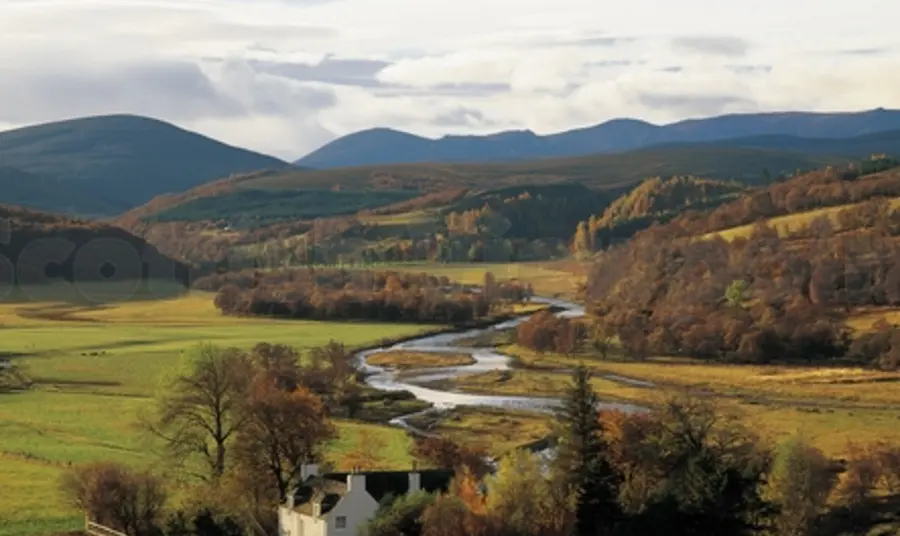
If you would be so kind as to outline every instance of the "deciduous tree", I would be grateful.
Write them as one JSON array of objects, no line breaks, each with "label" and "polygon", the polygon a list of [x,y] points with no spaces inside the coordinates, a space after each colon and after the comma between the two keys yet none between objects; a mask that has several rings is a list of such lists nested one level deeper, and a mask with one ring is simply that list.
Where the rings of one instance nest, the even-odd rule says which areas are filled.
[{"label": "deciduous tree", "polygon": [[206,479],[220,477],[226,469],[228,461],[226,456],[231,439],[247,420],[243,408],[252,374],[252,365],[247,355],[240,350],[222,348],[211,345],[200,345],[187,355],[185,370],[174,378],[170,388],[158,399],[154,415],[144,417],[144,421],[151,433],[163,440],[168,456],[186,471],[190,471],[192,459],[199,458],[205,463],[208,472],[197,475]]}]

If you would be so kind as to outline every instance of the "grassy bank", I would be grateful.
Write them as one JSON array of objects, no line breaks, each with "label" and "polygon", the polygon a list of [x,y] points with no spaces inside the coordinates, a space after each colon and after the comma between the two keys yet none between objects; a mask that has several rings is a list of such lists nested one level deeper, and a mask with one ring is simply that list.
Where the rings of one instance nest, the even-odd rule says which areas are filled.
[{"label": "grassy bank", "polygon": [[410,369],[444,367],[469,365],[475,363],[475,359],[466,354],[412,352],[404,351],[392,351],[376,354],[368,358],[367,362],[372,365],[400,369]]},{"label": "grassy bank", "polygon": [[623,401],[648,406],[660,403],[667,394],[685,390],[715,398],[722,404],[743,413],[749,425],[773,441],[798,430],[829,455],[839,456],[845,453],[849,442],[865,442],[880,439],[900,442],[900,374],[854,368],[777,366],[723,365],[705,363],[691,360],[655,359],[639,362],[605,361],[591,355],[572,357],[549,354],[541,355],[516,346],[506,346],[501,351],[514,356],[518,367],[511,371],[486,373],[466,376],[444,386],[468,392],[511,395],[560,396],[569,384],[568,369],[580,363],[587,365],[594,373],[593,386],[601,398],[608,401]]}]

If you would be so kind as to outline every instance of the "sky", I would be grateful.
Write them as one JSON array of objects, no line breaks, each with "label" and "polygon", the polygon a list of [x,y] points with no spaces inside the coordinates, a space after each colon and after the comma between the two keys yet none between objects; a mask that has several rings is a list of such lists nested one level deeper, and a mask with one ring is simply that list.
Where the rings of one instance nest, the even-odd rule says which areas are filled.
[{"label": "sky", "polygon": [[0,0],[0,129],[91,115],[129,113],[158,118],[230,143],[294,161],[338,136],[373,127],[389,127],[429,137],[528,129],[542,135],[627,116],[658,123],[727,113],[794,110],[843,111],[900,107],[900,34],[890,22],[900,16],[900,3],[895,0],[678,0],[632,0],[617,3],[593,0]]}]

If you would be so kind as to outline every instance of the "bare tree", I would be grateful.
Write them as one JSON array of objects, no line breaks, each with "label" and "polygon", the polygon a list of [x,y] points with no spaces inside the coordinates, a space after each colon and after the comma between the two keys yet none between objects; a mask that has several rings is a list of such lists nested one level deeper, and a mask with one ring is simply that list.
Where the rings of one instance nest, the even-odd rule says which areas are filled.
[{"label": "bare tree", "polygon": [[149,431],[164,441],[167,453],[190,473],[189,461],[198,456],[208,467],[208,473],[196,475],[206,480],[216,480],[225,472],[227,445],[246,420],[243,407],[253,370],[249,357],[238,349],[225,349],[210,345],[202,345],[195,350],[189,371],[176,378],[168,391],[158,401],[155,417],[146,420]]},{"label": "bare tree", "polygon": [[73,506],[84,511],[92,521],[122,531],[131,536],[154,536],[160,533],[158,527],[167,498],[162,480],[147,471],[134,472],[117,463],[99,462],[74,469],[63,475],[61,482],[62,491]]}]

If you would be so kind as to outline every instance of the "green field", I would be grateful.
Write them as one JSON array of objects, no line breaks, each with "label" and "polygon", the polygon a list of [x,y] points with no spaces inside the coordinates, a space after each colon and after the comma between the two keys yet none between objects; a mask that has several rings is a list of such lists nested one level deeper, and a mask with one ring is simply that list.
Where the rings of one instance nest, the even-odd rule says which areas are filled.
[{"label": "green field", "polygon": [[[181,364],[183,351],[201,342],[248,348],[259,342],[285,343],[305,350],[336,339],[351,347],[432,329],[426,326],[264,320],[223,317],[214,309],[210,293],[196,293],[165,301],[130,302],[107,306],[43,303],[0,304],[0,353],[20,356],[37,387],[27,393],[0,395],[0,472],[4,500],[0,501],[0,536],[39,535],[78,528],[82,522],[79,513],[67,508],[57,490],[58,477],[68,464],[97,460],[114,460],[141,465],[156,461],[136,424],[139,413],[152,402],[152,397],[165,383],[166,376]],[[333,463],[340,464],[342,455],[355,447],[360,429],[370,429],[385,440],[382,456],[396,464],[408,464],[408,437],[400,429],[357,423],[340,423],[341,437],[329,451]]]}]

